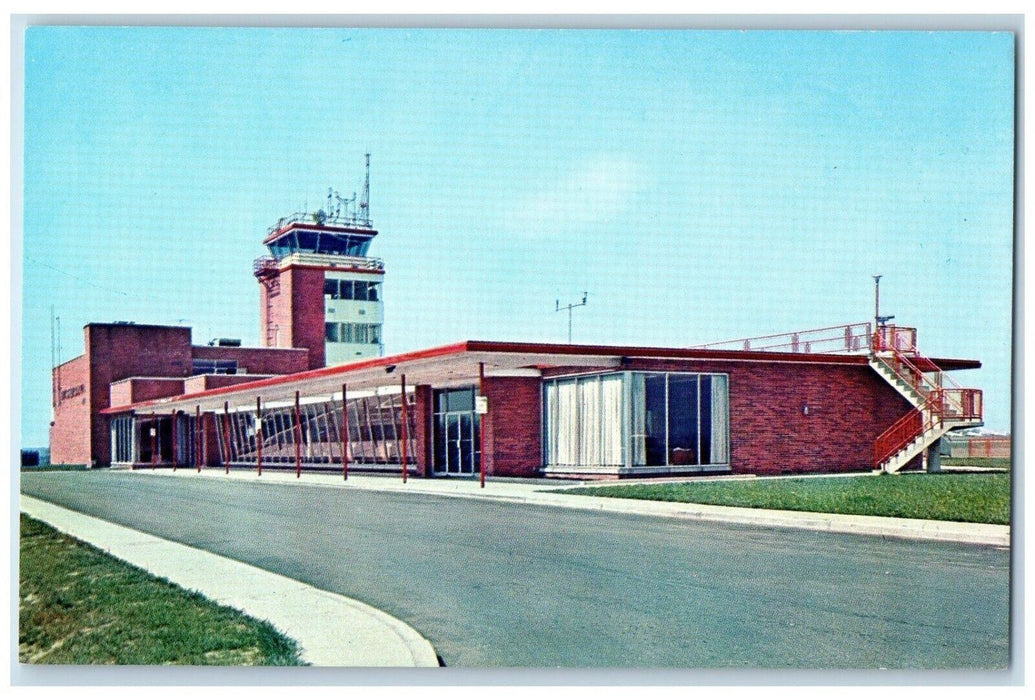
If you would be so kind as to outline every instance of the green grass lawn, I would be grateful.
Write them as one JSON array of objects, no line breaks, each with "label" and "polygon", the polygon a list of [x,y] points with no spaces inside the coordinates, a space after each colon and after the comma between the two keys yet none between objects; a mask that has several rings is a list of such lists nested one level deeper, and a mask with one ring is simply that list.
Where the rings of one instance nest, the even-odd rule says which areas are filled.
[{"label": "green grass lawn", "polygon": [[297,643],[278,632],[271,624],[259,621],[133,567],[23,514],[20,521],[19,636],[19,662],[38,664],[229,665],[301,665]]},{"label": "green grass lawn", "polygon": [[967,457],[941,457],[941,463],[945,466],[965,466],[987,468],[1011,469],[1011,462],[1010,458]]},{"label": "green grass lawn", "polygon": [[633,484],[570,489],[563,492],[597,496],[683,502],[726,506],[955,521],[983,523],[1010,524],[1010,475],[1001,473],[955,474],[936,473],[824,478],[820,477],[743,480],[702,481],[683,483]]}]

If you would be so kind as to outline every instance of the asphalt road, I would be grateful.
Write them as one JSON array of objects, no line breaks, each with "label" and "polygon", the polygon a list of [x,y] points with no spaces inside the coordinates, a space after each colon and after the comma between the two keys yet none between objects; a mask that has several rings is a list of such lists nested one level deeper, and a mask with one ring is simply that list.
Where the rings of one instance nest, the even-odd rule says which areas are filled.
[{"label": "asphalt road", "polygon": [[429,639],[448,666],[744,668],[1005,668],[1008,662],[1009,552],[993,548],[754,528],[420,495],[392,494],[336,488],[182,479],[102,471],[22,473],[22,492],[83,512],[236,559],[369,603],[407,622]]}]

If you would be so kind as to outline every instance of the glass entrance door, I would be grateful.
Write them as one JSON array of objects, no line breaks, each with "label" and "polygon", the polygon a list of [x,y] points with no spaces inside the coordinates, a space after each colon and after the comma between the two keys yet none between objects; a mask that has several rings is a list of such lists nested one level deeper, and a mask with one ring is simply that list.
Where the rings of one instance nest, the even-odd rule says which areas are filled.
[{"label": "glass entrance door", "polygon": [[436,392],[436,409],[434,425],[434,473],[442,475],[473,475],[479,470],[478,438],[479,422],[474,410],[474,389],[461,389],[459,390],[444,390]]},{"label": "glass entrance door", "polygon": [[445,414],[447,443],[445,452],[446,458],[442,471],[447,474],[473,474],[475,470],[475,438],[474,423],[471,413],[465,412]]}]

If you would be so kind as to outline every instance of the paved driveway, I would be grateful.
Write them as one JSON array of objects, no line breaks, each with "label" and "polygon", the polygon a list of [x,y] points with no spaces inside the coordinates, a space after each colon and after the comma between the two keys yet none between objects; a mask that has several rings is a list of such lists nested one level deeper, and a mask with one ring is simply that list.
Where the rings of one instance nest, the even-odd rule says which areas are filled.
[{"label": "paved driveway", "polygon": [[759,668],[1004,668],[1008,662],[1009,552],[992,548],[721,525],[494,502],[308,486],[246,483],[100,471],[87,473],[22,473],[22,492],[84,512],[252,564],[367,602],[407,622],[430,639],[448,666]]}]

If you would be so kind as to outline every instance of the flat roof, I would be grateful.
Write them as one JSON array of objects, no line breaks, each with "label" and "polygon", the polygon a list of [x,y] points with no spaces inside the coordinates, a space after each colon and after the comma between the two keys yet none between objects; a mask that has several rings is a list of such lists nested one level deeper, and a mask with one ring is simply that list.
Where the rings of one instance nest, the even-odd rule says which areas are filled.
[{"label": "flat roof", "polygon": [[191,326],[161,324],[141,323],[129,321],[118,321],[114,322],[91,322],[84,325],[84,328],[93,327],[113,327],[146,328],[176,329],[183,330],[191,330]]},{"label": "flat roof", "polygon": [[[859,354],[817,354],[690,348],[557,344],[468,340],[443,346],[316,369],[225,387],[105,409],[102,413],[111,414],[136,410],[193,411],[199,407],[204,411],[222,409],[224,402],[253,405],[257,395],[267,402],[293,400],[296,390],[306,396],[340,396],[343,383],[347,384],[349,392],[375,389],[400,383],[404,374],[408,385],[426,384],[441,387],[471,383],[477,380],[481,365],[487,377],[516,376],[538,376],[542,369],[569,368],[622,368],[628,359],[656,359],[815,364],[866,365],[868,356]],[[935,359],[935,363],[943,370],[979,368],[981,363],[975,360]]]}]

